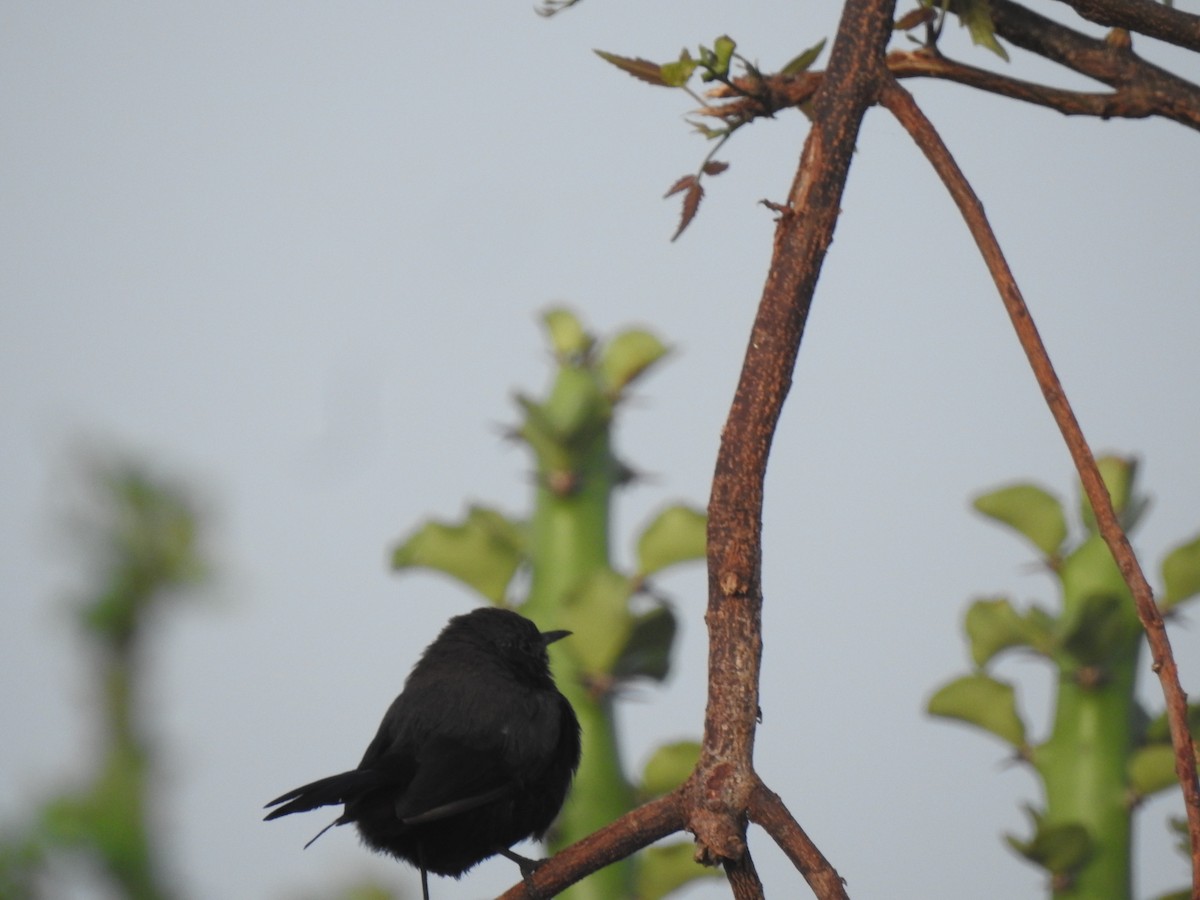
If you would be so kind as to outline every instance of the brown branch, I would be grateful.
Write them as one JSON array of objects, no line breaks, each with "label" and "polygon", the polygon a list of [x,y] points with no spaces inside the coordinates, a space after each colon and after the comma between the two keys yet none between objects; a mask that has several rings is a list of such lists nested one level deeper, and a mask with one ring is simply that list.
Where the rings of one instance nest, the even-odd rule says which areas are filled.
[{"label": "brown branch", "polygon": [[1196,51],[1200,51],[1200,17],[1168,6],[1158,0],[1059,0],[1070,6],[1083,18],[1107,27],[1118,27]]},{"label": "brown branch", "polygon": [[[892,51],[887,58],[888,69],[898,78],[928,77],[951,81],[1010,98],[1056,110],[1066,115],[1086,115],[1105,119],[1163,117],[1200,131],[1200,87],[1142,60],[1127,49],[1090,39],[1057,25],[1034,40],[1040,26],[1020,15],[1006,19],[1007,37],[1018,34],[1028,49],[1113,85],[1112,92],[1086,92],[1062,89],[1027,81],[957,62],[930,48]],[[824,80],[824,72],[812,71],[795,76],[771,75],[753,79],[735,79],[734,84],[748,92],[752,86],[756,92],[753,98],[722,85],[711,90],[708,95],[719,102],[700,108],[697,113],[735,123],[773,116],[778,110],[808,104]],[[1120,66],[1113,63],[1112,58],[1123,60]]]},{"label": "brown branch", "polygon": [[[887,63],[897,77],[931,77],[954,81],[1011,98],[1055,109],[1067,115],[1091,115],[1103,118],[1142,118],[1157,115],[1200,130],[1200,87],[1137,56],[1127,41],[1095,39],[1033,12],[1010,0],[989,0],[996,33],[1013,44],[1112,87],[1112,93],[1070,91],[1029,82],[948,60],[933,49],[892,52]],[[738,121],[773,115],[779,109],[799,106],[809,101],[824,78],[822,72],[808,72],[795,76],[777,75],[734,80],[741,93],[722,85],[709,92],[713,98],[728,101],[700,109],[701,114]],[[962,9],[963,0],[951,0],[950,10]],[[1200,17],[1188,16],[1153,3],[1157,7],[1200,22]],[[1107,0],[1090,0],[1106,7],[1117,5]]]},{"label": "brown branch", "polygon": [[[1128,97],[1155,110],[1157,115],[1200,129],[1200,87],[1148,62],[1135,54],[1127,42],[1099,40],[1082,34],[1027,9],[1011,0],[990,0],[990,9],[996,34],[1014,44],[1126,93]],[[950,9],[955,10],[962,5],[963,0],[951,0]]]},{"label": "brown branch", "polygon": [[[595,871],[629,856],[657,840],[681,830],[686,822],[681,791],[676,791],[651,801],[628,813],[601,829],[564,849],[539,865],[532,878],[534,886],[541,896],[553,896]],[[523,900],[530,896],[523,882],[507,890],[498,900]]]},{"label": "brown branch", "polygon": [[750,820],[764,828],[802,874],[818,896],[848,900],[842,879],[796,821],[779,796],[760,782],[751,797],[751,803],[748,811]]},{"label": "brown branch", "polygon": [[762,884],[748,849],[739,860],[726,862],[725,867],[726,878],[729,883],[734,900],[764,900],[765,895]]},{"label": "brown branch", "polygon": [[[1193,848],[1200,848],[1200,797],[1186,724],[1186,706],[1160,614],[1113,511],[1099,473],[977,199],[923,115],[888,71],[883,58],[891,31],[894,0],[847,0],[826,72],[761,79],[711,94],[730,101],[701,111],[741,124],[788,106],[812,102],[812,124],[786,204],[771,204],[779,214],[770,268],[719,447],[708,510],[708,692],[701,757],[685,785],[564,850],[537,870],[533,884],[540,893],[555,893],[595,870],[683,827],[695,834],[698,861],[724,866],[736,897],[761,898],[763,889],[746,846],[747,821],[762,825],[785,851],[820,900],[846,900],[843,882],[774,793],[764,786],[753,769],[762,649],[761,529],[765,473],[772,440],[786,398],[821,266],[835,228],[855,142],[867,109],[882,101],[913,135],[948,185],[989,265],[1044,394],[1069,446],[1103,535],[1132,590],[1167,698],[1178,771],[1185,790]],[[959,65],[929,54],[895,54],[888,62],[909,75],[949,78],[1070,113],[1100,115],[1159,115],[1200,128],[1200,88],[1138,58],[1127,45],[1095,41],[1041,17],[1008,0],[990,0],[998,35],[1115,88],[1110,96],[1061,91]],[[1200,851],[1193,850],[1194,871],[1200,900]],[[527,896],[524,884],[502,895],[507,900]]]},{"label": "brown branch", "polygon": [[893,80],[881,93],[880,102],[898,119],[932,164],[958,206],[996,284],[1039,385],[1070,452],[1103,537],[1131,591],[1138,616],[1146,632],[1153,659],[1153,669],[1159,678],[1166,701],[1175,756],[1175,769],[1184,794],[1192,852],[1193,898],[1200,898],[1200,793],[1193,742],[1187,727],[1187,704],[1165,626],[1149,585],[1117,517],[1099,471],[1019,289],[986,218],[983,207],[938,134],[907,91]]},{"label": "brown branch", "polygon": [[881,63],[890,33],[895,0],[847,0],[821,88],[814,99],[813,123],[802,153],[799,168],[775,232],[773,256],[718,453],[708,511],[708,576],[709,682],[701,760],[684,788],[689,798],[689,829],[696,835],[699,857],[707,862],[737,863],[745,857],[746,811],[759,781],[753,770],[752,755],[757,722],[762,641],[761,533],[764,479],[771,442],[790,384],[804,327],[825,252],[832,239],[854,145],[866,110],[874,103],[883,71]]},{"label": "brown branch", "polygon": [[1196,91],[1195,106],[1184,105],[1188,110],[1188,116],[1179,116],[1180,104],[1163,105],[1161,96],[1133,85],[1123,85],[1110,92],[1084,92],[1061,89],[1018,79],[954,61],[935,51],[922,49],[915,51],[893,51],[887,58],[888,68],[897,78],[928,77],[951,81],[1003,96],[1056,110],[1066,115],[1084,115],[1102,118],[1144,118],[1157,115],[1173,119],[1191,127],[1200,129],[1200,91]]}]

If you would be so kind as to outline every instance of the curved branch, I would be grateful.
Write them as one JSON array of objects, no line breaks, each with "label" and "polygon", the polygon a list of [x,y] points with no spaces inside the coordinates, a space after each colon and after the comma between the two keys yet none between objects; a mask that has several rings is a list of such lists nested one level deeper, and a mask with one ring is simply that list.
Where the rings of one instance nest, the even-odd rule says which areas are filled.
[{"label": "curved branch", "polygon": [[1059,0],[1070,6],[1083,18],[1106,27],[1118,27],[1196,51],[1200,51],[1200,16],[1177,10],[1157,0]]},{"label": "curved branch", "polygon": [[983,207],[935,130],[906,90],[893,80],[881,93],[880,102],[895,116],[924,153],[954,199],[985,260],[1051,412],[1062,433],[1096,517],[1098,528],[1132,593],[1137,615],[1145,630],[1153,659],[1153,670],[1158,676],[1165,696],[1175,756],[1175,771],[1183,790],[1192,850],[1193,896],[1200,894],[1200,784],[1197,780],[1195,749],[1187,725],[1187,703],[1162,617],[1142,569],[1120,525],[1104,482],[1023,298],[984,213]]}]

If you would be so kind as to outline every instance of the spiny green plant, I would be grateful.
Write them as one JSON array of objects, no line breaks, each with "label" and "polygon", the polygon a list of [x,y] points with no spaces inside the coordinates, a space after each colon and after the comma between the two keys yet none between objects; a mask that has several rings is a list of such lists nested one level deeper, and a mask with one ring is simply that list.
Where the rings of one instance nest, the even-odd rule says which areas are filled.
[{"label": "spiny green plant", "polygon": [[[458,523],[426,522],[398,544],[391,558],[396,569],[426,567],[450,575],[490,603],[517,608],[544,628],[569,628],[575,636],[550,647],[558,683],[575,707],[583,729],[583,757],[572,791],[547,843],[554,852],[619,817],[638,803],[676,788],[690,772],[698,755],[698,744],[688,741],[666,744],[652,754],[639,780],[630,781],[623,769],[613,707],[623,687],[635,679],[663,680],[668,674],[677,621],[671,607],[650,582],[667,568],[705,557],[705,516],[687,505],[668,505],[636,537],[636,570],[619,572],[610,558],[611,507],[615,491],[633,480],[631,468],[622,463],[612,448],[615,418],[632,385],[665,356],[668,348],[649,331],[628,328],[602,344],[566,309],[552,309],[543,318],[557,367],[546,397],[516,396],[523,417],[511,434],[532,451],[535,463],[532,510],[518,519],[486,506],[472,506]],[[649,849],[635,858],[605,867],[563,894],[575,900],[621,897],[653,900],[710,871],[693,862],[691,844],[684,842]]]},{"label": "spiny green plant", "polygon": [[198,514],[186,491],[128,462],[93,465],[88,483],[97,496],[90,513],[76,524],[95,562],[94,585],[76,607],[96,670],[91,680],[99,691],[93,751],[98,763],[88,782],[45,803],[25,824],[9,826],[0,847],[0,897],[41,897],[41,874],[53,859],[65,853],[83,856],[108,878],[111,889],[132,900],[161,900],[175,895],[162,875],[160,850],[150,823],[152,801],[151,778],[156,762],[142,707],[143,663],[147,619],[156,609],[171,605],[204,578],[209,567],[202,552]]},{"label": "spiny green plant", "polygon": [[[1146,797],[1177,785],[1166,714],[1152,718],[1137,702],[1135,691],[1142,654],[1143,634],[1124,580],[1098,531],[1090,504],[1081,502],[1079,536],[1071,541],[1062,502],[1045,489],[1022,482],[981,495],[973,503],[979,512],[1019,533],[1036,547],[1058,586],[1061,604],[1055,612],[1034,604],[1020,611],[1006,596],[976,600],[967,611],[964,625],[976,671],[944,684],[928,701],[929,713],[965,722],[1005,740],[1043,783],[1044,807],[1028,807],[1034,833],[1027,839],[1007,836],[1008,844],[1023,857],[1047,871],[1052,897],[1085,900],[1127,900],[1132,895],[1131,814]],[[1056,675],[1052,728],[1045,741],[1033,742],[1017,704],[1017,686],[990,673],[997,657],[1010,650],[1021,650],[1049,661]],[[1200,537],[1176,546],[1162,561],[1160,607],[1166,616],[1200,593]],[[1149,504],[1136,490],[1137,461],[1111,456],[1097,460],[1115,508],[1127,533],[1135,527]],[[1200,721],[1200,707],[1189,709],[1194,734]]]}]

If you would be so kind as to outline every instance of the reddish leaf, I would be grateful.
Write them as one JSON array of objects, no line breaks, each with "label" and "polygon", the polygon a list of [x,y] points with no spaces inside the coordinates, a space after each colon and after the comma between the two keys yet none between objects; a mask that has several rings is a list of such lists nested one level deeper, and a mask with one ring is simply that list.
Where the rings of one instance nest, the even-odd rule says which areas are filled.
[{"label": "reddish leaf", "polygon": [[645,82],[659,86],[672,86],[668,81],[664,79],[660,65],[644,59],[625,57],[599,50],[593,51],[603,59],[634,77]]},{"label": "reddish leaf", "polygon": [[933,20],[935,13],[932,7],[917,7],[902,16],[895,21],[893,28],[897,31],[906,31],[914,28]]},{"label": "reddish leaf", "polygon": [[724,171],[729,167],[729,163],[713,160],[708,162],[704,165],[702,170],[704,174],[714,176]]},{"label": "reddish leaf", "polygon": [[699,182],[693,178],[684,198],[680,223],[675,233],[670,240],[674,241],[679,237],[695,216],[704,193],[703,188]]},{"label": "reddish leaf", "polygon": [[696,176],[692,173],[679,178],[664,195],[664,199],[686,189],[690,189],[696,182]]}]

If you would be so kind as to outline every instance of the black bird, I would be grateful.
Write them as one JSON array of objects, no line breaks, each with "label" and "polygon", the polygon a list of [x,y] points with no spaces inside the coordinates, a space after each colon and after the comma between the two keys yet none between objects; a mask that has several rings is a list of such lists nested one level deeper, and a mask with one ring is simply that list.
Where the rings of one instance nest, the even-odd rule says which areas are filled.
[{"label": "black bird", "polygon": [[508,849],[528,836],[541,839],[558,813],[580,759],[580,726],[571,705],[555,686],[549,667],[547,645],[570,634],[566,631],[540,632],[532,622],[511,610],[485,606],[451,619],[413,668],[356,769],[303,785],[269,802],[267,820],[328,805],[344,804],[342,815],[315,836],[309,844],[334,825],[354,823],[365,844],[416,866],[421,872],[423,895],[428,900],[427,872],[458,878],[481,860],[500,853],[518,863],[527,882],[535,864]]}]

